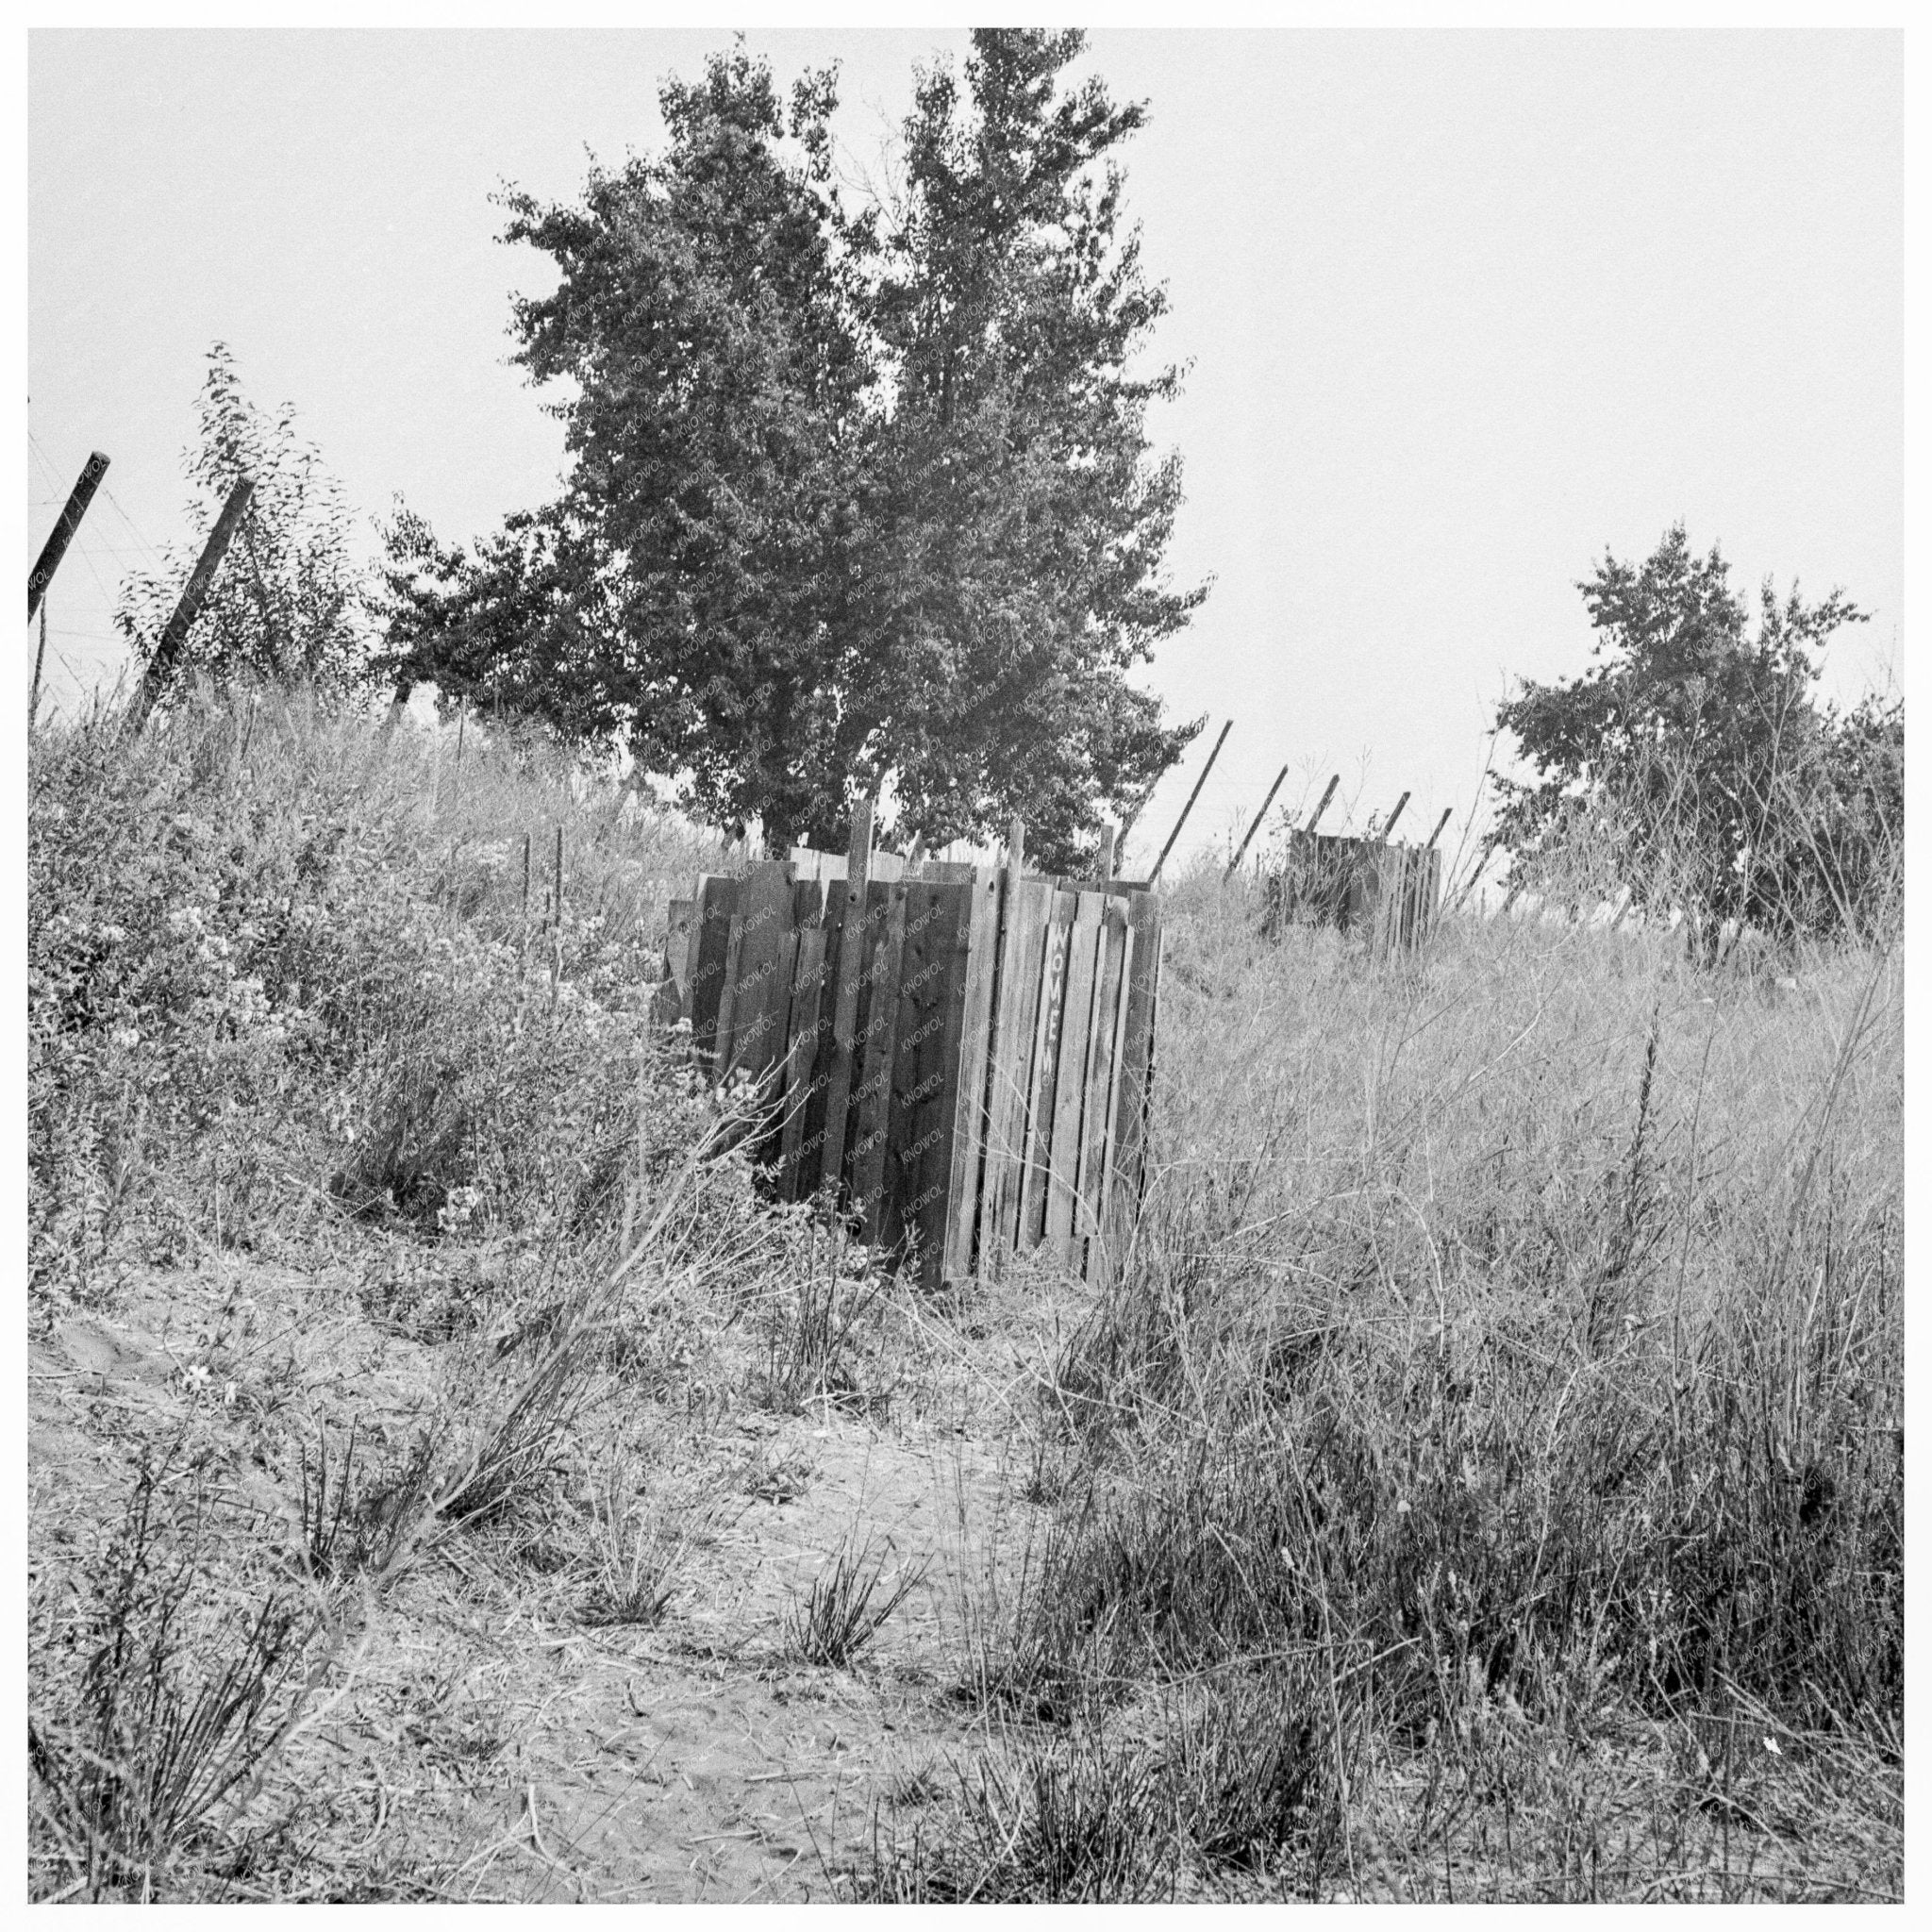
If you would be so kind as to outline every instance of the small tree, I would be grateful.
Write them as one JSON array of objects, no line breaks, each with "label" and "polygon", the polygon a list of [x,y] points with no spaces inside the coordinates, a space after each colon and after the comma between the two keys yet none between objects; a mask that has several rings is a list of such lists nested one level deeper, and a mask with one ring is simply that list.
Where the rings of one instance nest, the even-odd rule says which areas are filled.
[{"label": "small tree", "polygon": [[255,486],[225,558],[177,659],[177,669],[225,681],[242,675],[341,690],[366,683],[371,636],[360,575],[349,553],[351,516],[338,482],[323,466],[317,450],[296,435],[292,404],[271,420],[242,394],[228,345],[218,341],[210,348],[208,375],[197,402],[198,440],[185,459],[193,491],[187,516],[197,536],[192,548],[169,545],[160,569],[132,572],[124,583],[114,621],[143,662],[151,658],[208,531],[235,483],[246,478]]},{"label": "small tree", "polygon": [[1707,952],[1714,952],[1721,923],[1737,919],[1781,932],[1828,933],[1857,923],[1877,879],[1881,845],[1903,824],[1880,776],[1866,784],[1871,748],[1883,745],[1893,713],[1864,706],[1846,720],[1812,701],[1819,667],[1812,655],[1841,626],[1866,618],[1840,591],[1808,606],[1795,589],[1780,603],[1767,579],[1760,592],[1756,636],[1718,549],[1696,558],[1679,524],[1641,566],[1607,557],[1580,588],[1595,632],[1596,665],[1577,678],[1544,685],[1526,680],[1496,714],[1538,775],[1533,782],[1494,777],[1503,800],[1496,831],[1519,878],[1540,887],[1571,871],[1583,828],[1609,832],[1610,867],[1640,910],[1685,909]]}]

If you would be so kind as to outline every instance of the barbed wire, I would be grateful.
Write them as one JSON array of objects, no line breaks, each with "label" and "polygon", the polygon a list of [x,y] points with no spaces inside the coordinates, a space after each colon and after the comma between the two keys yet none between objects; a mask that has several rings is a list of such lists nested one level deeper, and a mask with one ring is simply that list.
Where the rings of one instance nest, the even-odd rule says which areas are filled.
[{"label": "barbed wire", "polygon": [[165,553],[142,531],[111,491],[103,484],[102,493],[143,550],[158,563],[165,567],[169,560]]}]

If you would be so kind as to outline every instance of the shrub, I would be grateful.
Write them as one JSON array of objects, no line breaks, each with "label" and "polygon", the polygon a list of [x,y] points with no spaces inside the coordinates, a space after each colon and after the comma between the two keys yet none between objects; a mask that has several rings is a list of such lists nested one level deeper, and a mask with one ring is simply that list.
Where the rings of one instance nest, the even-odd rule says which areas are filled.
[{"label": "shrub", "polygon": [[[164,1259],[185,1226],[246,1244],[330,1191],[354,1210],[398,1220],[429,1239],[499,1230],[599,1238],[617,1219],[625,1160],[663,1167],[680,1157],[710,1106],[650,1064],[644,1014],[664,899],[704,847],[672,827],[667,841],[628,795],[577,782],[541,745],[472,732],[466,774],[444,771],[437,742],[290,694],[190,692],[132,741],[107,712],[39,732],[29,757],[28,982],[29,1257],[36,1301],[47,1311],[111,1286],[113,1257],[141,1249]],[[568,820],[571,891],[563,910],[526,899],[519,842],[500,837],[504,823],[546,826]],[[639,1138],[641,1093],[659,1095]]]}]

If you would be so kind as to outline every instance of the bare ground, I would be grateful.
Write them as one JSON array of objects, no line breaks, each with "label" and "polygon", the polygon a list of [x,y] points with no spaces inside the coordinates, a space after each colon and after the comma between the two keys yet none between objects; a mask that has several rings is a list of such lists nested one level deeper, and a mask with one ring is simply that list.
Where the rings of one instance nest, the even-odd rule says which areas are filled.
[{"label": "bare ground", "polygon": [[[834,1896],[874,1850],[943,1835],[966,1783],[985,1762],[1017,1774],[1052,1728],[990,1709],[966,1688],[1052,1492],[1036,1392],[1082,1307],[1077,1287],[1032,1273],[944,1310],[894,1291],[853,1340],[853,1386],[786,1414],[760,1398],[756,1297],[737,1312],[671,1309],[646,1367],[600,1372],[574,1430],[578,1457],[505,1522],[447,1536],[391,1587],[352,1605],[336,1661],[262,1787],[227,1828],[265,1847],[223,1890],[285,1898],[795,1901]],[[450,1363],[476,1357],[475,1334],[442,1333],[420,1247],[355,1233],[313,1268],[208,1255],[200,1266],[134,1275],[107,1313],[74,1314],[29,1344],[31,1561],[39,1641],[99,1559],[143,1447],[175,1442],[214,1474],[240,1591],[299,1535],[304,1448],[354,1439],[365,1471],[391,1466],[451,1409]],[[1324,1873],[1210,1874],[1208,1895],[1442,1898],[1895,1898],[1902,1887],[1903,1807],[1898,1768],[1764,1724],[1701,1736],[1606,1704],[1555,1728],[1479,1699],[1469,1734],[1403,1748],[1380,1739],[1355,1767],[1345,1830]],[[652,1624],[598,1623],[587,1506],[601,1478],[665,1504],[684,1541],[667,1607]],[[806,1663],[794,1637],[801,1603],[840,1548],[862,1544],[913,1587],[850,1667]],[[1129,1694],[1110,1723],[1160,1750],[1153,1703]]]},{"label": "bare ground", "polygon": [[[958,1693],[962,1638],[1003,1537],[1024,1536],[1014,1424],[1030,1352],[1051,1344],[1055,1302],[1014,1287],[1003,1307],[954,1322],[894,1300],[874,1324],[866,1391],[776,1414],[741,1392],[750,1349],[729,1332],[687,1344],[683,1409],[607,1376],[579,1421],[586,1460],[637,1486],[695,1500],[689,1550],[663,1617],[648,1626],[586,1621],[584,1527],[566,1474],[549,1508],[450,1539],[357,1616],[358,1636],[249,1811],[249,1824],[286,1819],[294,1892],[312,1896],[734,1900],[825,1897],[832,1874],[866,1845],[876,1799],[922,1802],[969,1745],[974,1713]],[[209,1459],[238,1535],[271,1544],[298,1537],[302,1444],[355,1438],[365,1469],[396,1458],[435,1415],[442,1341],[413,1338],[383,1316],[385,1277],[411,1261],[374,1241],[314,1270],[227,1259],[132,1278],[108,1313],[75,1314],[31,1342],[29,1359],[31,1540],[39,1602],[51,1607],[90,1567],[143,1446],[181,1440]],[[806,1664],[791,1638],[796,1609],[833,1552],[869,1541],[891,1579],[910,1569],[915,1586],[850,1668]]]}]

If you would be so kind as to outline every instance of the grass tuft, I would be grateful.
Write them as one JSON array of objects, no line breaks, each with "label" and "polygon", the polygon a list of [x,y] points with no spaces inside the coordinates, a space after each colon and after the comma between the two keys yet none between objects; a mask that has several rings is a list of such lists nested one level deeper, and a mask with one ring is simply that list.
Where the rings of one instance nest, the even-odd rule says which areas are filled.
[{"label": "grass tuft", "polygon": [[890,1586],[885,1582],[888,1556],[868,1539],[845,1541],[832,1555],[802,1602],[793,1604],[791,1637],[796,1653],[808,1663],[835,1668],[848,1667],[869,1644],[892,1613],[924,1580],[928,1565],[923,1562],[900,1568]]}]

